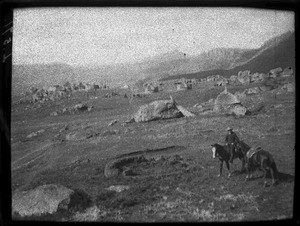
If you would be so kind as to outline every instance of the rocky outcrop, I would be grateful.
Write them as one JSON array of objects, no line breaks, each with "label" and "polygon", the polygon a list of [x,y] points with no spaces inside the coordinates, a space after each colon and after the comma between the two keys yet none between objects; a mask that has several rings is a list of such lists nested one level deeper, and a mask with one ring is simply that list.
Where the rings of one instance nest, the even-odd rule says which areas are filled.
[{"label": "rocky outcrop", "polygon": [[214,105],[213,111],[216,112],[228,114],[234,114],[238,116],[245,115],[247,111],[246,107],[244,107],[241,103],[240,99],[235,95],[227,91],[227,89],[225,86],[225,90],[219,94],[215,100]]},{"label": "rocky outcrop", "polygon": [[220,112],[221,111],[225,111],[229,109],[230,105],[234,104],[241,103],[241,102],[236,96],[231,93],[227,91],[227,87],[225,87],[225,90],[218,95],[215,100],[214,105],[214,111]]},{"label": "rocky outcrop", "polygon": [[148,121],[167,119],[183,117],[190,117],[195,115],[191,113],[185,109],[181,106],[178,106],[175,101],[171,98],[170,100],[162,100],[154,101],[148,104],[142,105],[133,117],[136,123],[137,122],[150,122]]}]

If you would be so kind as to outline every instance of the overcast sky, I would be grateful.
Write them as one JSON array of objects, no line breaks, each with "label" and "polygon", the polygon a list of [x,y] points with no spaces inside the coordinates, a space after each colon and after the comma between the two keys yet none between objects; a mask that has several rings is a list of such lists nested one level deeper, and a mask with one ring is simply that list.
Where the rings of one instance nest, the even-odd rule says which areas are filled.
[{"label": "overcast sky", "polygon": [[294,12],[267,10],[232,8],[128,8],[30,8],[28,9],[14,9],[13,48],[13,64],[26,64],[59,62],[74,65],[110,64],[139,61],[152,56],[175,50],[179,50],[189,55],[194,55],[218,47],[256,48],[270,38],[290,30],[294,31]]}]

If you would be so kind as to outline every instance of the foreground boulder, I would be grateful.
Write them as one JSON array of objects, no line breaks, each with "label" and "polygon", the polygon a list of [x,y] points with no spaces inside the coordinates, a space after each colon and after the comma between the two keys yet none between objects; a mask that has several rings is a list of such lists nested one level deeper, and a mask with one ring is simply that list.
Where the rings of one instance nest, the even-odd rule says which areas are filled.
[{"label": "foreground boulder", "polygon": [[61,185],[55,184],[46,184],[48,185],[43,185],[36,188],[32,190],[26,191],[17,191],[13,193],[12,200],[12,213],[18,213],[21,217],[34,215],[39,216],[45,214],[52,214],[56,212],[60,209],[67,209],[70,202],[70,197],[74,192],[74,191]]},{"label": "foreground boulder", "polygon": [[133,117],[136,123],[137,122],[146,122],[156,120],[167,119],[183,117],[191,117],[195,115],[193,114],[177,104],[172,98],[169,100],[162,100],[154,101],[148,104],[142,105],[137,112]]}]

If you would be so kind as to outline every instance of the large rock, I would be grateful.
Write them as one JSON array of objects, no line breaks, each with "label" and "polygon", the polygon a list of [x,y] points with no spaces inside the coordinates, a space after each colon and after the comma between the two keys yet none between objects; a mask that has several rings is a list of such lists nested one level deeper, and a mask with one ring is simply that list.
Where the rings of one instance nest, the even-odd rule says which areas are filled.
[{"label": "large rock", "polygon": [[248,111],[247,108],[240,104],[235,104],[231,106],[229,110],[229,114],[233,114],[237,116],[244,116],[247,112]]},{"label": "large rock", "polygon": [[216,112],[219,112],[227,114],[233,114],[238,116],[242,116],[246,114],[247,112],[247,108],[242,105],[240,100],[237,96],[232,94],[233,93],[228,92],[226,87],[225,86],[225,90],[219,94],[215,100],[214,106],[213,110]]},{"label": "large rock", "polygon": [[283,72],[281,74],[282,77],[288,77],[292,75],[294,74],[292,73],[294,73],[292,68],[290,67],[286,67],[288,68],[285,68]]},{"label": "large rock", "polygon": [[280,67],[270,70],[270,77],[275,77],[279,76],[279,74],[283,71],[281,67]]},{"label": "large rock", "polygon": [[176,102],[171,98],[171,100],[162,100],[154,101],[148,104],[142,105],[137,112],[133,117],[136,123],[137,122],[146,122],[155,120],[166,119],[185,117],[195,116],[193,114],[189,112],[181,106],[177,106]]},{"label": "large rock", "polygon": [[43,185],[36,188],[32,190],[26,191],[15,191],[12,197],[12,213],[18,213],[21,217],[34,215],[39,216],[43,214],[52,214],[56,212],[60,209],[67,209],[70,202],[70,197],[74,192],[74,191],[61,185],[55,184],[49,184],[47,185]]},{"label": "large rock", "polygon": [[260,92],[260,88],[258,87],[252,87],[247,90],[247,94],[256,94]]},{"label": "large rock", "polygon": [[291,83],[286,83],[288,84],[284,84],[281,89],[284,90],[286,90],[288,92],[294,92],[295,90],[295,86]]},{"label": "large rock", "polygon": [[214,111],[219,111],[217,112],[224,111],[225,111],[229,109],[231,105],[241,103],[241,101],[236,96],[229,92],[228,92],[226,87],[225,86],[225,90],[219,94],[215,100],[214,105]]}]

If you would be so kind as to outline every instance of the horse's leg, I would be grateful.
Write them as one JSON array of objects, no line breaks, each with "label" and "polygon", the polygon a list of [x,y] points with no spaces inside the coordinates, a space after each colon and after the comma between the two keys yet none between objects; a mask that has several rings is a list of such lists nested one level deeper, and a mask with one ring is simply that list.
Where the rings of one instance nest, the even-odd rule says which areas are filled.
[{"label": "horse's leg", "polygon": [[245,171],[245,158],[240,159],[242,160],[242,164],[241,173]]},{"label": "horse's leg", "polygon": [[231,175],[231,173],[229,163],[230,162],[226,161],[226,165],[229,172],[228,177],[229,179]]},{"label": "horse's leg", "polygon": [[252,178],[254,176],[252,175],[254,170],[253,167],[252,163],[249,161],[246,168],[245,167],[247,175],[246,176],[245,181],[247,181],[247,180]]},{"label": "horse's leg", "polygon": [[220,165],[220,171],[219,175],[216,176],[219,177],[222,175],[223,161],[224,160],[221,160]]},{"label": "horse's leg", "polygon": [[245,180],[246,182],[249,178],[250,174],[250,170],[247,166],[246,171],[246,175],[247,173]]},{"label": "horse's leg", "polygon": [[263,168],[261,168],[264,173],[264,187],[268,186],[267,185],[267,178],[266,180],[267,174],[267,170],[266,169],[262,167]]},{"label": "horse's leg", "polygon": [[275,184],[274,173],[272,168],[270,166],[269,170],[270,168],[270,171],[272,179],[272,186]]}]

